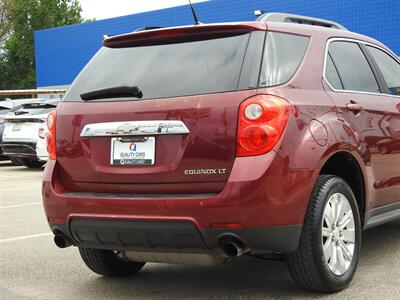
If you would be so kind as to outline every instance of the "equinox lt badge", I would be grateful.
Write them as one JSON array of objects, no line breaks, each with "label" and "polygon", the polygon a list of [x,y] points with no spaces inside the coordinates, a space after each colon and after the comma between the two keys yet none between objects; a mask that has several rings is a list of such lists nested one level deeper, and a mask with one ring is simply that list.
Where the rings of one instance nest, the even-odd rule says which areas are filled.
[{"label": "equinox lt badge", "polygon": [[221,174],[226,174],[226,170],[225,168],[223,169],[194,169],[184,170],[184,174],[188,176],[189,175],[207,175],[218,174],[223,175]]}]

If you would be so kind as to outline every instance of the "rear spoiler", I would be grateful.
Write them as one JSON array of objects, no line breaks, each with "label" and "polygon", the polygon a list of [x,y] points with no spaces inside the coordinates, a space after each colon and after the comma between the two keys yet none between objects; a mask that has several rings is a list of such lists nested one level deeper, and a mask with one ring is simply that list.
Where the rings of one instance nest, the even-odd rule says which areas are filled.
[{"label": "rear spoiler", "polygon": [[252,31],[262,31],[266,30],[266,24],[259,22],[250,22],[246,23],[230,23],[207,25],[199,25],[167,28],[163,28],[129,33],[111,37],[106,37],[103,42],[104,47],[115,48],[133,46],[143,46],[170,40],[181,40],[189,37],[195,39],[210,36],[216,36],[220,37],[237,34],[243,34]]},{"label": "rear spoiler", "polygon": [[1,101],[0,103],[0,110],[5,109],[5,110],[9,110],[13,108],[14,106],[13,104],[7,103],[8,104],[4,103],[5,104],[1,103],[2,102],[7,102],[5,101]]}]

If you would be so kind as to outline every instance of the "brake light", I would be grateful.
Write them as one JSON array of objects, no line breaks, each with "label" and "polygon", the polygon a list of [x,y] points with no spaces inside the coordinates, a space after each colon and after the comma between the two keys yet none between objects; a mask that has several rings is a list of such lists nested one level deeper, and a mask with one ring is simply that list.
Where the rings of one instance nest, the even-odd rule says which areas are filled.
[{"label": "brake light", "polygon": [[56,141],[56,122],[57,118],[56,115],[56,111],[54,110],[48,115],[47,122],[48,130],[48,134],[46,138],[48,155],[51,160],[56,160],[57,156]]},{"label": "brake light", "polygon": [[45,130],[42,126],[40,129],[39,127],[38,134],[39,138],[44,139],[46,137],[45,132]]},{"label": "brake light", "polygon": [[282,135],[287,123],[290,114],[291,108],[290,104],[284,99],[276,96],[268,95],[257,95],[246,100],[240,105],[237,144],[237,156],[252,156],[264,154],[272,150]]}]

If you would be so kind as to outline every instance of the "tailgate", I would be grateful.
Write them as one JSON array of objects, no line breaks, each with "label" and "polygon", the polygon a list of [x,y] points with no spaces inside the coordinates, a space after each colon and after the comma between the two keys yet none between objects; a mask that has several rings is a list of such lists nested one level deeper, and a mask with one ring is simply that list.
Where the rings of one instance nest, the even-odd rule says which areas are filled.
[{"label": "tailgate", "polygon": [[[58,162],[61,170],[65,175],[65,181],[72,183],[80,183],[79,187],[86,186],[81,183],[129,184],[208,182],[226,182],[235,159],[238,106],[244,99],[254,94],[254,91],[238,92],[147,101],[102,103],[63,102],[58,110],[57,121]],[[129,151],[145,152],[146,161],[132,162],[125,164],[118,163],[122,153],[116,154],[112,152],[121,152],[130,160]],[[125,136],[128,138],[126,148],[122,145],[115,146],[115,139]],[[151,137],[150,145],[145,147],[140,145],[142,137]],[[150,124],[162,124],[159,130],[146,126]],[[185,126],[175,128],[168,125],[168,121]],[[132,124],[140,126],[133,129]],[[139,140],[128,140],[135,137]],[[116,127],[117,131],[109,130]],[[113,127],[114,123],[120,126]],[[136,144],[136,148],[130,144]]]},{"label": "tailgate", "polygon": [[258,24],[245,25],[193,26],[185,28],[151,31],[114,37],[106,40],[105,45],[88,64],[74,82],[57,110],[57,160],[64,186],[71,190],[101,192],[163,193],[214,192],[222,189],[228,179],[236,155],[236,139],[238,112],[240,103],[255,94],[265,32]]},{"label": "tailgate", "polygon": [[8,119],[5,125],[3,136],[3,142],[30,142],[35,143],[38,138],[38,131],[44,122],[43,120],[35,119]]}]

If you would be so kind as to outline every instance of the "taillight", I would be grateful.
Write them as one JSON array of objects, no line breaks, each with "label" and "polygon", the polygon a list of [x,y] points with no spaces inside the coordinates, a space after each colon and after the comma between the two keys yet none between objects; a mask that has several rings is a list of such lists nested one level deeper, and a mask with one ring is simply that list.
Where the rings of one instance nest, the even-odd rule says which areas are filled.
[{"label": "taillight", "polygon": [[57,156],[56,141],[56,122],[57,118],[56,115],[56,111],[54,110],[48,115],[47,122],[48,130],[48,134],[46,138],[48,155],[51,160],[56,160]]},{"label": "taillight", "polygon": [[252,156],[264,154],[272,150],[282,135],[287,123],[290,114],[291,108],[290,104],[284,99],[276,96],[268,95],[257,95],[246,100],[240,105],[239,114],[238,134],[237,143],[237,156]]},{"label": "taillight", "polygon": [[39,138],[44,139],[46,137],[45,132],[45,130],[42,126],[40,129],[39,127],[38,134]]}]

